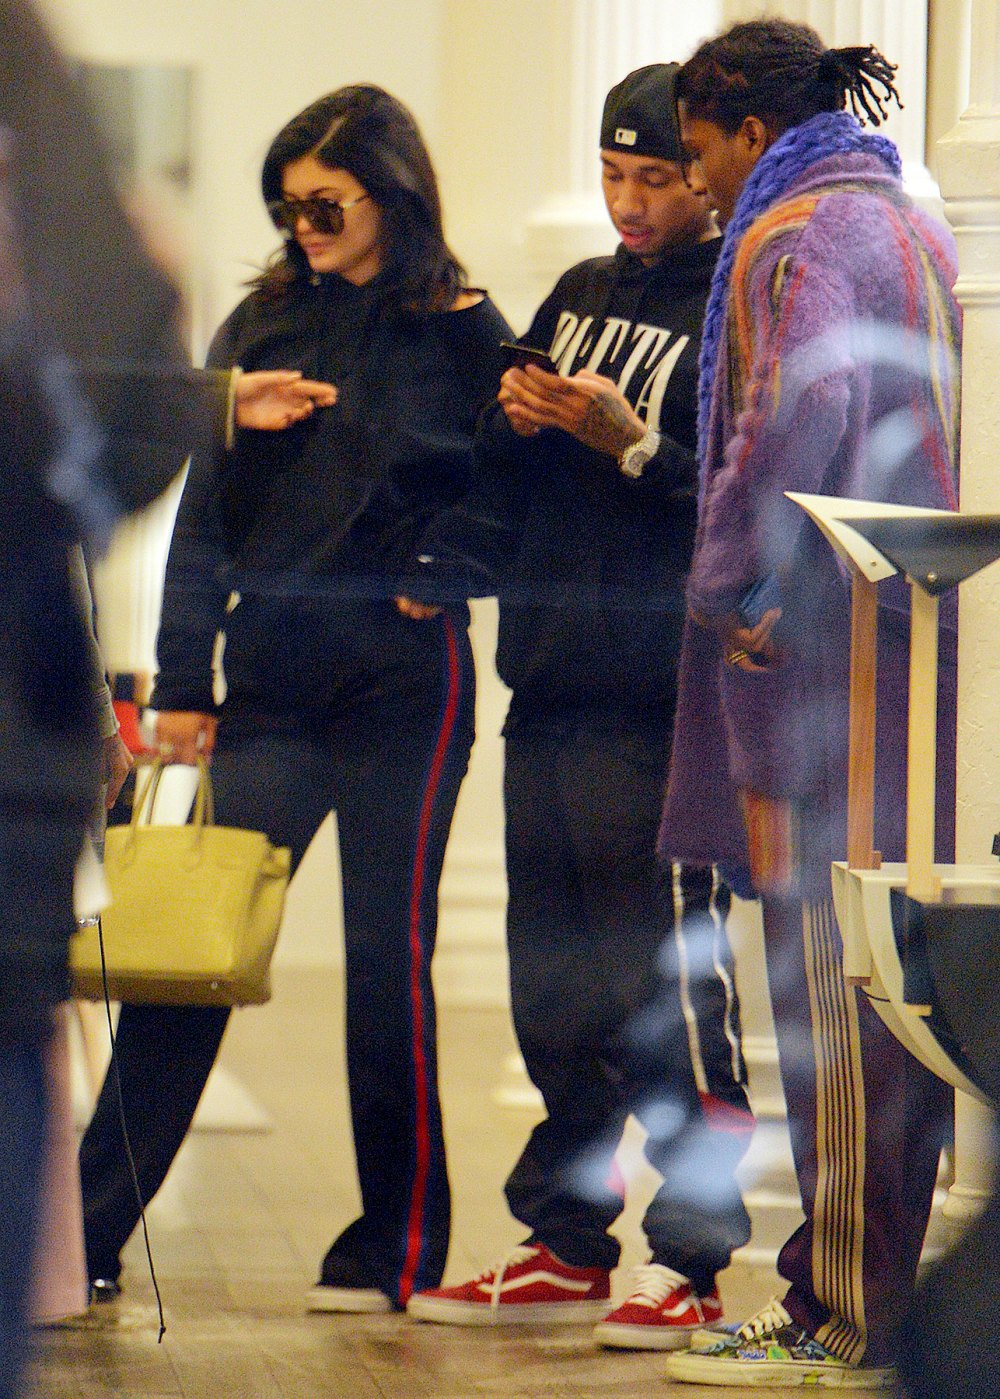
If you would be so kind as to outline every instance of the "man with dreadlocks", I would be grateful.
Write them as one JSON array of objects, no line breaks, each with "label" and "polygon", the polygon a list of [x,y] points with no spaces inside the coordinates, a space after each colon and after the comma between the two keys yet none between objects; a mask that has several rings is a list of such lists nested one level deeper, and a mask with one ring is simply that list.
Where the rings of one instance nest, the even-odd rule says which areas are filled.
[{"label": "man with dreadlocks", "polygon": [[[700,47],[677,76],[679,115],[694,182],[706,184],[726,233],[708,304],[700,363],[698,532],[689,583],[672,766],[661,831],[661,853],[675,859],[732,866],[730,878],[762,898],[768,971],[804,1222],[782,1249],[778,1269],[791,1286],[732,1335],[702,1333],[667,1365],[672,1378],[706,1384],[887,1388],[929,1212],[947,1102],[945,1087],[902,1048],[842,970],[842,944],[831,901],[830,862],[845,855],[849,584],[819,532],[783,494],[794,490],[942,508],[956,507],[958,314],[951,290],[956,270],[951,235],[914,207],[901,188],[899,152],[862,123],[878,124],[895,92],[893,67],[874,48],[829,50],[807,26],[765,19],[736,26]],[[887,859],[902,859],[904,832],[907,597],[898,578],[880,585],[878,759],[875,842]],[[938,859],[949,859],[954,793],[954,616],[943,629]]]}]

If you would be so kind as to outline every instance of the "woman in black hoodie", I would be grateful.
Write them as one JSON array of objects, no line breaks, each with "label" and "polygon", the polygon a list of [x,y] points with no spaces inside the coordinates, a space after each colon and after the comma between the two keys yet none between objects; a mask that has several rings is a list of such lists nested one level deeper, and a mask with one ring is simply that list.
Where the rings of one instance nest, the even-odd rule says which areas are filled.
[{"label": "woman in black hoodie", "polygon": [[[312,104],[278,133],[263,164],[263,194],[285,247],[218,331],[209,354],[212,365],[293,368],[338,386],[337,404],[276,440],[241,435],[228,456],[193,460],[171,546],[158,647],[158,738],[180,762],[210,753],[218,822],[264,830],[298,862],[328,811],[337,812],[343,882],[349,1087],[363,1213],[330,1246],[309,1304],[317,1310],[388,1310],[441,1278],[449,1238],[449,1193],[436,1082],[435,1014],[430,976],[440,872],[450,823],[473,737],[474,680],[464,602],[442,610],[405,597],[429,524],[467,489],[474,423],[499,378],[505,322],[484,294],[466,289],[464,272],[444,242],[435,177],[418,129],[405,107],[376,86],[343,87]],[[144,1199],[156,1192],[184,1136],[223,1035],[228,1012],[212,1008],[125,1007],[117,1038],[128,1120]],[[116,1293],[120,1250],[138,1220],[108,1083],[80,1149],[89,1271],[99,1290]],[[211,658],[218,633],[225,634],[225,701],[217,705]]]}]

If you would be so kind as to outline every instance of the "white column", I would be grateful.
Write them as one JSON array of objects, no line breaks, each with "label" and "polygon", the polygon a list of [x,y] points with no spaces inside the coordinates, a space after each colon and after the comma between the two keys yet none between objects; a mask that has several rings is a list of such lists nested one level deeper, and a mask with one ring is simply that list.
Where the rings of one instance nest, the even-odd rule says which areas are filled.
[{"label": "white column", "polygon": [[[970,104],[956,127],[939,142],[937,165],[948,216],[958,243],[960,274],[956,292],[963,309],[961,507],[968,513],[1000,513],[1000,477],[996,471],[995,445],[1000,436],[1000,14],[993,0],[973,0]],[[1000,566],[994,565],[962,586],[960,600],[957,860],[988,864],[993,836],[1000,826]],[[959,1094],[957,1109],[956,1180],[948,1201],[948,1214],[964,1218],[979,1208],[988,1190],[991,1143],[988,1112]]]},{"label": "white column", "polygon": [[654,62],[683,61],[701,39],[718,29],[719,5],[711,0],[693,6],[666,5],[660,0],[550,0],[550,57],[552,61],[550,107],[552,112],[549,186],[550,194],[528,219],[525,231],[527,250],[537,271],[550,282],[568,267],[582,259],[613,250],[616,240],[600,196],[598,156],[601,113],[606,92],[632,69]]},{"label": "white column", "polygon": [[980,1213],[992,1190],[996,1147],[994,1132],[994,1113],[977,1100],[960,1091],[956,1093],[954,1179],[943,1208],[943,1215],[950,1220],[965,1223]]},{"label": "white column", "polygon": [[955,126],[967,106],[970,83],[972,0],[928,0],[928,60],[926,140],[928,165],[937,176],[940,139]]},{"label": "white column", "polygon": [[750,1147],[738,1173],[745,1206],[751,1218],[752,1235],[748,1244],[736,1252],[734,1262],[754,1267],[773,1266],[780,1248],[804,1219],[789,1138],[786,1104],[782,1085],[766,969],[764,934],[759,902],[734,899],[727,930],[734,957],[737,988],[740,1001],[743,1047],[756,1126]]},{"label": "white column", "polygon": [[888,120],[880,129],[898,145],[903,159],[905,184],[911,196],[939,211],[940,205],[937,187],[926,165],[925,149],[928,24],[928,0],[794,0],[760,5],[759,0],[724,0],[726,22],[759,18],[762,13],[813,26],[829,47],[874,44],[890,62],[898,65],[897,81],[904,107],[900,112],[892,102]]}]

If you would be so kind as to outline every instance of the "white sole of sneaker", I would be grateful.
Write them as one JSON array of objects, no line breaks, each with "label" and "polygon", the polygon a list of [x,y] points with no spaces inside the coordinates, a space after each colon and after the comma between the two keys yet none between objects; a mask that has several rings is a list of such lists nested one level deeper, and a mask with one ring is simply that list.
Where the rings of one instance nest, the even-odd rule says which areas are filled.
[{"label": "white sole of sneaker", "polygon": [[649,1325],[627,1325],[615,1323],[600,1323],[594,1329],[593,1335],[595,1342],[605,1347],[635,1350],[684,1350],[689,1346],[693,1328]]},{"label": "white sole of sneaker", "polygon": [[898,1381],[897,1373],[891,1368],[871,1368],[810,1364],[805,1362],[753,1360],[743,1361],[715,1358],[691,1352],[671,1356],[667,1362],[666,1372],[669,1378],[708,1386],[750,1388],[759,1386],[772,1388],[819,1387],[874,1391],[894,1388]]},{"label": "white sole of sneaker", "polygon": [[393,1305],[389,1297],[377,1289],[345,1288],[317,1285],[306,1293],[306,1310],[311,1313],[379,1314],[394,1311]]},{"label": "white sole of sneaker", "polygon": [[485,1303],[467,1303],[416,1295],[407,1304],[407,1315],[416,1320],[464,1326],[501,1327],[511,1325],[591,1324],[608,1312],[608,1300],[542,1303],[508,1304],[492,1307]]}]

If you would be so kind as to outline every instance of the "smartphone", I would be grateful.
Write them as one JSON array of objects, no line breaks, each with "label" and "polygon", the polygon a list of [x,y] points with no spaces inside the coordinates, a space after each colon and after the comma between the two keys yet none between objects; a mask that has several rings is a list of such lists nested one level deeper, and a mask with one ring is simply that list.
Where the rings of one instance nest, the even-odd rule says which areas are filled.
[{"label": "smartphone", "polygon": [[523,369],[532,364],[549,373],[557,374],[558,370],[555,364],[547,353],[539,349],[522,344],[509,342],[502,342],[501,347],[508,359],[508,366]]},{"label": "smartphone", "polygon": [[742,598],[738,608],[738,615],[743,626],[753,629],[769,610],[781,607],[781,595],[779,583],[775,574],[771,573],[750,588]]}]

